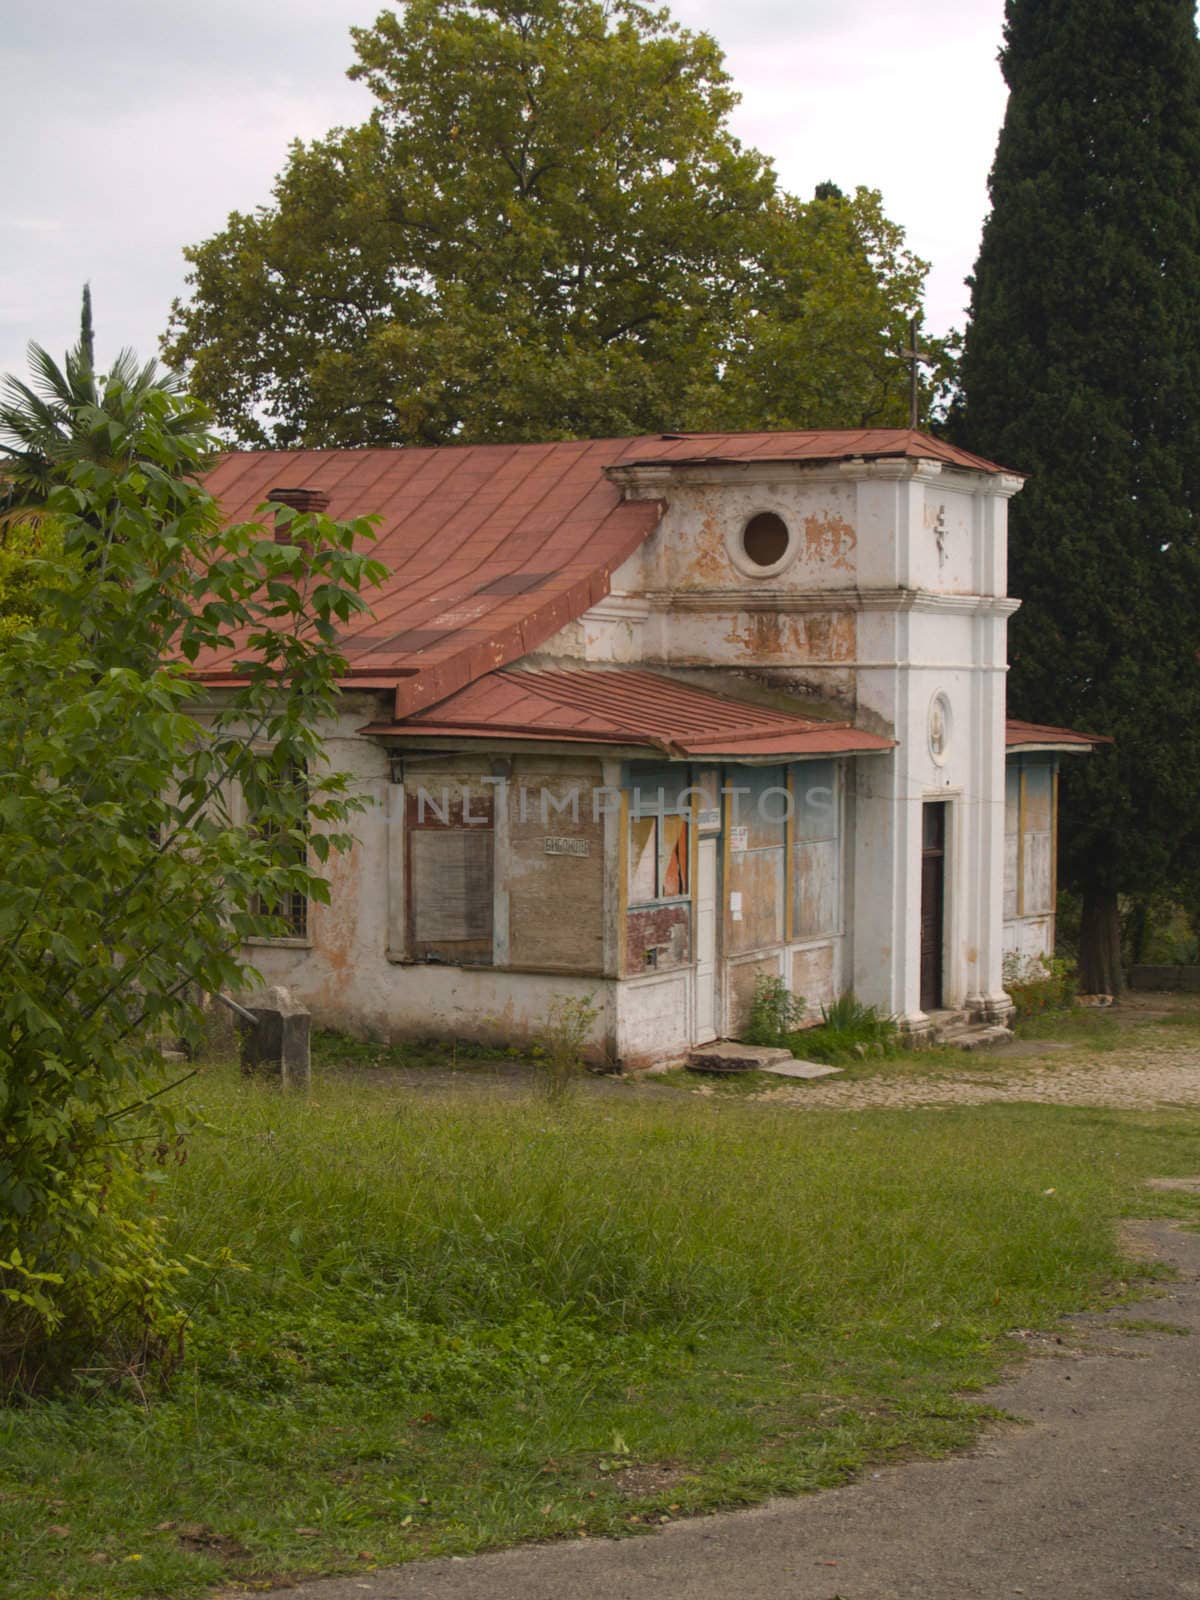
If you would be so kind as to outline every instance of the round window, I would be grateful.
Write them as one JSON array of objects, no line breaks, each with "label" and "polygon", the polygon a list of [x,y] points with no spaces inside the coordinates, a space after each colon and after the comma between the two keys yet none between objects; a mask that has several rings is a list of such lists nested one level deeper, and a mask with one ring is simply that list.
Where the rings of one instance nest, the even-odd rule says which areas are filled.
[{"label": "round window", "polygon": [[782,517],[772,512],[762,512],[751,518],[744,528],[742,536],[742,548],[747,558],[756,566],[763,568],[772,567],[782,561],[788,550],[790,539],[788,528]]}]

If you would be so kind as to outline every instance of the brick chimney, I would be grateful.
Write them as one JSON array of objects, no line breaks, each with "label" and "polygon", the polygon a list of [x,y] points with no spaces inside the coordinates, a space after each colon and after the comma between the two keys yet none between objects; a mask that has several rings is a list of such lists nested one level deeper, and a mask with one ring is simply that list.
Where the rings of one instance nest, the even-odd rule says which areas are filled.
[{"label": "brick chimney", "polygon": [[[268,502],[288,506],[302,514],[319,514],[328,510],[330,500],[327,494],[315,489],[285,486],[272,488],[266,496]],[[282,543],[292,543],[287,525],[276,520],[275,541]]]}]

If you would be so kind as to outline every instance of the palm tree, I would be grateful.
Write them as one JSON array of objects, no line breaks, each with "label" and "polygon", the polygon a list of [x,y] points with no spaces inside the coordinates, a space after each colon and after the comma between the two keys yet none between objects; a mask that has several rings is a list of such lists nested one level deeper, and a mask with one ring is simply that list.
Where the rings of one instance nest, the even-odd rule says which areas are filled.
[{"label": "palm tree", "polygon": [[[152,391],[178,397],[185,392],[179,375],[163,371],[153,359],[141,365],[132,349],[121,349],[106,375],[95,374],[90,286],[84,285],[80,340],[65,356],[62,367],[36,342],[29,343],[30,384],[10,374],[0,378],[0,531],[15,522],[42,518],[57,466],[67,459],[113,460],[114,439],[128,439],[137,429],[131,427]],[[208,437],[206,419],[198,409],[187,407],[168,413],[162,425],[177,437],[203,443]]]}]

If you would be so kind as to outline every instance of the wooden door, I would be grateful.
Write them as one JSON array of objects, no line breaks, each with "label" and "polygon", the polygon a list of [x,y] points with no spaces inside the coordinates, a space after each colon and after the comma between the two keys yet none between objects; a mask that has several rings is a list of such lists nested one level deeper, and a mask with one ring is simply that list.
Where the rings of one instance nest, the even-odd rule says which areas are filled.
[{"label": "wooden door", "polygon": [[943,959],[945,920],[945,855],[947,806],[945,802],[925,802],[923,809],[923,836],[921,890],[921,970],[920,1001],[922,1010],[928,1012],[941,1009],[943,1004]]},{"label": "wooden door", "polygon": [[717,1038],[717,861],[718,839],[710,836],[698,840],[695,909],[696,926],[695,1013],[695,1043],[707,1043]]}]

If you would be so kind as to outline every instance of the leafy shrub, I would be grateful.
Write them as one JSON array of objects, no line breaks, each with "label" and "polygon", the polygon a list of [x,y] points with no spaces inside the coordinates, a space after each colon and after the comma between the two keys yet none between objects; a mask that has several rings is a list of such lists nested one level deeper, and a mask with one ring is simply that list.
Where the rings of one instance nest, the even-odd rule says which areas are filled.
[{"label": "leafy shrub", "polygon": [[[156,1197],[168,1162],[183,1160],[182,1133],[161,1097],[169,1090],[161,1042],[196,1038],[205,1020],[194,996],[247,987],[258,978],[236,953],[244,937],[285,931],[282,919],[264,910],[293,894],[328,901],[319,865],[350,842],[349,818],[365,806],[340,774],[326,771],[316,726],[337,704],[337,626],[366,604],[356,591],[384,570],[355,551],[370,527],[304,518],[303,543],[283,544],[256,523],[222,530],[217,505],[196,480],[215,445],[176,390],[121,358],[108,380],[95,379],[79,352],[67,364],[85,398],[78,401],[51,359],[35,349],[35,371],[68,391],[51,406],[13,379],[0,384],[0,460],[7,494],[42,496],[55,536],[11,543],[0,583],[22,621],[0,647],[0,857],[5,865],[0,924],[0,1399],[81,1374],[138,1377],[175,1359],[186,1314],[178,1299],[186,1264],[170,1255]],[[183,666],[234,642],[251,657],[239,687],[202,719],[203,692]],[[225,798],[236,786],[255,825],[231,817]],[[306,765],[312,774],[303,797],[280,774]]]},{"label": "leafy shrub", "polygon": [[792,994],[780,976],[759,972],[756,976],[754,993],[747,1022],[742,1031],[742,1042],[763,1046],[787,1046],[789,1041],[788,1036],[800,1025],[806,1009],[804,998]]},{"label": "leafy shrub", "polygon": [[835,1064],[869,1055],[890,1055],[899,1048],[899,1028],[894,1018],[881,1014],[875,1006],[862,1005],[850,992],[822,1009],[822,1024],[792,1042],[795,1049],[809,1059]]},{"label": "leafy shrub", "polygon": [[1017,1017],[1022,1018],[1049,1010],[1063,1009],[1072,1005],[1078,988],[1077,975],[1073,964],[1061,958],[1039,954],[1027,956],[1011,953],[1005,956],[1003,968],[1004,986],[1014,1003]]}]

